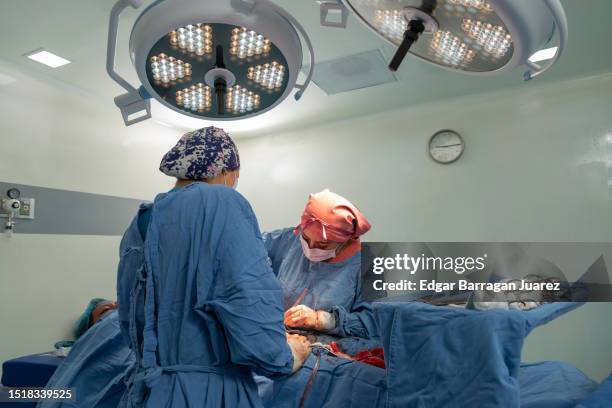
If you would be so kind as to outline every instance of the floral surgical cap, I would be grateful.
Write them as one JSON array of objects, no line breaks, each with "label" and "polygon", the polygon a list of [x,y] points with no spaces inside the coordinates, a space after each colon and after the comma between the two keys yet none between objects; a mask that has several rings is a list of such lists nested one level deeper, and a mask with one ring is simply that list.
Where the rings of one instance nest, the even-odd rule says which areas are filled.
[{"label": "floral surgical cap", "polygon": [[184,134],[176,145],[170,151],[166,153],[161,162],[160,169],[164,174],[180,179],[199,180],[216,177],[224,170],[237,170],[240,166],[240,162],[237,147],[228,134],[222,129],[214,127],[207,127]]}]

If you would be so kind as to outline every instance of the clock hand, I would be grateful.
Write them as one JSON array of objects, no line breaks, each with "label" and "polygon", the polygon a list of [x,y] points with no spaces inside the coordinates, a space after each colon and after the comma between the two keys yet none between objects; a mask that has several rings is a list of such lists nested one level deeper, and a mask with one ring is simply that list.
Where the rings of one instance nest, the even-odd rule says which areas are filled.
[{"label": "clock hand", "polygon": [[448,145],[443,145],[433,146],[436,148],[444,148],[457,146],[461,146],[461,144],[452,144]]}]

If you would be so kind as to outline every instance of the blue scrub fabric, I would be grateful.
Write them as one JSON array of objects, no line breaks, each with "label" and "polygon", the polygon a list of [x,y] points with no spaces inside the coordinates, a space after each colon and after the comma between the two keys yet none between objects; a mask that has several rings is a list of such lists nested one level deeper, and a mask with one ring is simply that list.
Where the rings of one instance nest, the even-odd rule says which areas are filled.
[{"label": "blue scrub fabric", "polygon": [[[312,382],[311,391],[306,394],[304,401],[304,408],[334,407],[370,408],[387,407],[386,370],[354,361],[350,361],[325,355],[322,359]],[[518,378],[521,408],[573,408],[581,401],[585,401],[577,407],[595,407],[600,408],[609,407],[612,400],[609,393],[606,401],[603,392],[600,397],[595,393],[591,394],[598,385],[576,368],[566,363],[550,361],[519,365]],[[291,376],[277,381],[271,386],[263,388],[262,398],[266,407],[281,408],[295,408],[299,407],[316,363],[314,352],[306,361],[303,368]],[[493,407],[495,403],[481,400],[474,407],[489,406]],[[497,406],[510,408],[518,400],[514,398],[506,404]],[[464,405],[453,403],[431,406],[452,407]],[[416,403],[405,407],[421,407]],[[445,389],[441,386],[438,392],[444,393]],[[585,405],[593,401],[593,405]]]},{"label": "blue scrub fabric", "polygon": [[272,378],[291,373],[293,357],[287,344],[283,324],[282,289],[271,270],[256,219],[248,202],[238,193],[228,187],[194,183],[186,187],[157,196],[151,210],[151,219],[144,242],[138,227],[138,218],[148,207],[143,207],[126,232],[121,244],[117,286],[121,329],[137,360],[126,377],[128,387],[120,406],[173,407],[260,407],[261,403],[252,374],[252,370]]},{"label": "blue scrub fabric", "polygon": [[569,364],[555,361],[546,361],[537,363],[521,364],[518,377],[520,389],[520,398],[521,408],[575,408],[578,403],[588,397],[597,387],[597,383],[589,378],[578,369]]},{"label": "blue scrub fabric", "polygon": [[607,379],[603,381],[591,395],[575,407],[577,408],[609,408],[612,404],[612,374]]},{"label": "blue scrub fabric", "polygon": [[534,328],[578,307],[581,303],[567,303],[547,304],[530,311],[504,310],[479,311],[460,308],[433,306],[419,302],[397,303],[381,303],[374,306],[381,331],[387,369],[387,408],[395,408],[430,406],[441,407],[516,407],[520,405],[519,373],[521,352],[524,339]]},{"label": "blue scrub fabric", "polygon": [[290,308],[305,288],[309,290],[301,303],[316,310],[326,310],[335,314],[337,324],[335,329],[328,331],[329,334],[344,337],[352,336],[365,338],[378,337],[378,331],[370,303],[361,300],[361,254],[359,253],[344,261],[336,263],[322,262],[312,262],[305,257],[300,243],[299,236],[294,234],[292,227],[263,234],[263,239],[275,274],[283,285],[285,299],[284,303],[285,309]]},{"label": "blue scrub fabric", "polygon": [[386,375],[385,370],[377,367],[359,362],[334,357],[322,352],[318,368],[312,378],[312,384],[309,391],[304,395],[316,364],[316,355],[320,351],[313,351],[300,370],[290,376],[278,380],[266,387],[260,387],[262,398],[266,407],[275,408],[298,408],[304,397],[303,408],[338,407],[351,407],[368,408],[383,407],[386,399]]},{"label": "blue scrub fabric", "polygon": [[113,408],[117,406],[125,390],[123,379],[126,373],[134,361],[134,356],[121,335],[117,311],[112,311],[107,314],[83,334],[74,344],[69,354],[50,379],[46,387],[58,389],[74,388],[76,396],[76,401],[56,402],[42,402],[37,405],[38,408],[66,408],[71,407],[88,408],[92,407],[101,408]]}]

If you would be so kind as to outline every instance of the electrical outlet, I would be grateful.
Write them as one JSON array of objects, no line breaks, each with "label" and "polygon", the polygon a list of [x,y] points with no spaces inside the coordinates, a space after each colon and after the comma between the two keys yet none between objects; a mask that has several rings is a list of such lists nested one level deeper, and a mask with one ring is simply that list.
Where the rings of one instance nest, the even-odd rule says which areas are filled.
[{"label": "electrical outlet", "polygon": [[[18,213],[15,217],[15,219],[35,219],[35,199],[31,198],[18,198],[21,203],[21,207]],[[2,208],[1,203],[8,199],[2,198],[0,201],[0,218],[7,218],[8,216],[6,211]]]}]

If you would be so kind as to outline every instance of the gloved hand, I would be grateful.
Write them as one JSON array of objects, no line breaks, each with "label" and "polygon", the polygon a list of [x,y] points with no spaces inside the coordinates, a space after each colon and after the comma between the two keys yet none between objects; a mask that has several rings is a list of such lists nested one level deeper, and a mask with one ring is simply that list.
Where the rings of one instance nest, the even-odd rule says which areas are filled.
[{"label": "gloved hand", "polygon": [[287,334],[287,342],[291,349],[294,359],[292,373],[293,373],[302,367],[302,366],[309,355],[311,350],[310,344],[305,336],[294,334]]},{"label": "gloved hand", "polygon": [[304,305],[298,305],[286,310],[284,317],[284,322],[287,327],[297,327],[320,331],[325,331],[333,329],[336,324],[334,316],[330,313],[322,310],[316,311]]}]

